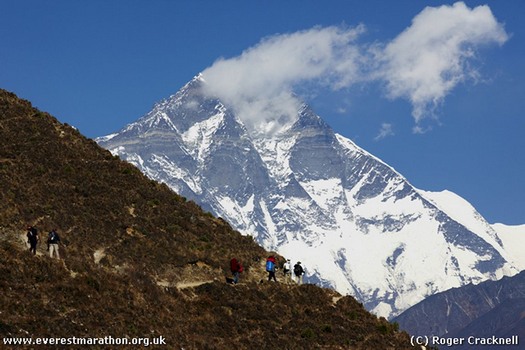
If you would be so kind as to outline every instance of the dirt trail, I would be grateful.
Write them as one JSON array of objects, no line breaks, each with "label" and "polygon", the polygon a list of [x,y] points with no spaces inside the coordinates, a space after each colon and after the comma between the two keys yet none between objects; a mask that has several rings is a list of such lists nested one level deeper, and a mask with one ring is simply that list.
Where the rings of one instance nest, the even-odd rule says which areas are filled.
[{"label": "dirt trail", "polygon": [[207,281],[202,281],[184,282],[180,282],[175,285],[179,290],[197,287],[204,284],[211,283],[214,281],[212,280],[205,280]]}]

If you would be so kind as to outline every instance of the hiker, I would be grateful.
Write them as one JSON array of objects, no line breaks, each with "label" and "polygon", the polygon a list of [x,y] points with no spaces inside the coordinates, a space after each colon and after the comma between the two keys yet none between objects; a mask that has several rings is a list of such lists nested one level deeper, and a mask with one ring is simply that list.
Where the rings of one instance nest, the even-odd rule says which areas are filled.
[{"label": "hiker", "polygon": [[58,234],[54,228],[51,232],[49,232],[47,244],[48,244],[48,248],[49,252],[51,258],[53,258],[54,253],[56,253],[56,259],[60,259],[58,246],[60,241],[60,238]]},{"label": "hiker", "polygon": [[28,229],[27,235],[29,246],[30,244],[29,251],[32,252],[35,256],[36,254],[37,244],[39,239],[38,234],[38,232],[36,228],[32,226],[28,226],[27,231]]},{"label": "hiker", "polygon": [[304,273],[304,270],[302,266],[300,261],[294,265],[294,273],[296,280],[296,281],[298,284],[302,284],[302,277]]},{"label": "hiker", "polygon": [[235,258],[232,258],[230,261],[230,267],[233,277],[232,285],[233,284],[237,284],[239,280],[240,273],[243,272],[243,267],[239,261]]},{"label": "hiker", "polygon": [[274,256],[270,256],[267,258],[266,265],[266,270],[269,274],[268,277],[268,281],[271,281],[272,279],[276,282],[277,282],[275,274],[275,268],[276,260]]},{"label": "hiker", "polygon": [[286,281],[289,277],[289,279],[292,280],[291,268],[291,264],[290,259],[287,259],[283,266],[283,271],[285,278]]}]

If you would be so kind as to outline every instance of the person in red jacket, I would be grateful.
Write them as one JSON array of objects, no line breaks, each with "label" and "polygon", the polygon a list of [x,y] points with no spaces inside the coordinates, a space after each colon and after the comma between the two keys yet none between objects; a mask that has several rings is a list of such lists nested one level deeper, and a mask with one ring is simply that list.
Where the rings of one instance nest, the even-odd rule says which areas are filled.
[{"label": "person in red jacket", "polygon": [[243,272],[243,267],[239,261],[235,258],[232,258],[230,262],[230,267],[233,277],[233,284],[237,284],[239,280],[240,273]]}]

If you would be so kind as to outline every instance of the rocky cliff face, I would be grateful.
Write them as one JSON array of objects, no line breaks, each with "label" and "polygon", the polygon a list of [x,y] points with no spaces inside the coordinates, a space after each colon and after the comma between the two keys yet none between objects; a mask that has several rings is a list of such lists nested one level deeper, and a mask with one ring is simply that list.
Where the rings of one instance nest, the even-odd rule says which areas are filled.
[{"label": "rocky cliff face", "polygon": [[454,215],[446,210],[448,201],[458,199],[451,193],[434,194],[416,189],[399,173],[343,136],[337,134],[305,104],[299,104],[295,118],[285,120],[270,133],[244,123],[228,105],[205,92],[205,80],[200,74],[174,95],[156,105],[151,112],[117,133],[98,139],[99,144],[133,164],[150,177],[163,182],[182,195],[195,201],[211,212],[226,219],[234,228],[247,235],[252,235],[262,245],[306,266],[308,281],[354,296],[377,314],[392,317],[432,294],[451,288],[517,273],[497,234],[481,216],[465,202],[467,215]]}]

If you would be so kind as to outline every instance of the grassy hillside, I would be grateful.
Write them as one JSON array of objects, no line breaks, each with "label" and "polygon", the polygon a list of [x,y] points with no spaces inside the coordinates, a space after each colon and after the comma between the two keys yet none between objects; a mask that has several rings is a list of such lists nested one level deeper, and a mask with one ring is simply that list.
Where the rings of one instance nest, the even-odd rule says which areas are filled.
[{"label": "grassy hillside", "polygon": [[[249,237],[242,236],[221,219],[215,218],[162,185],[147,179],[135,167],[116,158],[73,128],[36,109],[13,94],[0,90],[0,294],[0,337],[165,337],[167,345],[163,349],[264,349],[268,348],[295,349],[321,348],[330,349],[410,349],[408,334],[397,331],[395,326],[370,314],[351,297],[342,297],[335,292],[308,285],[298,286],[282,283],[258,283],[264,278],[263,261],[268,254]],[[25,237],[25,229],[28,224],[37,226],[42,236],[54,227],[62,237],[61,260],[48,258],[45,244],[40,243],[36,257],[29,253]],[[233,286],[225,283],[231,256],[240,259],[246,268],[239,285]],[[106,349],[108,346],[91,346],[90,349]]]}]

